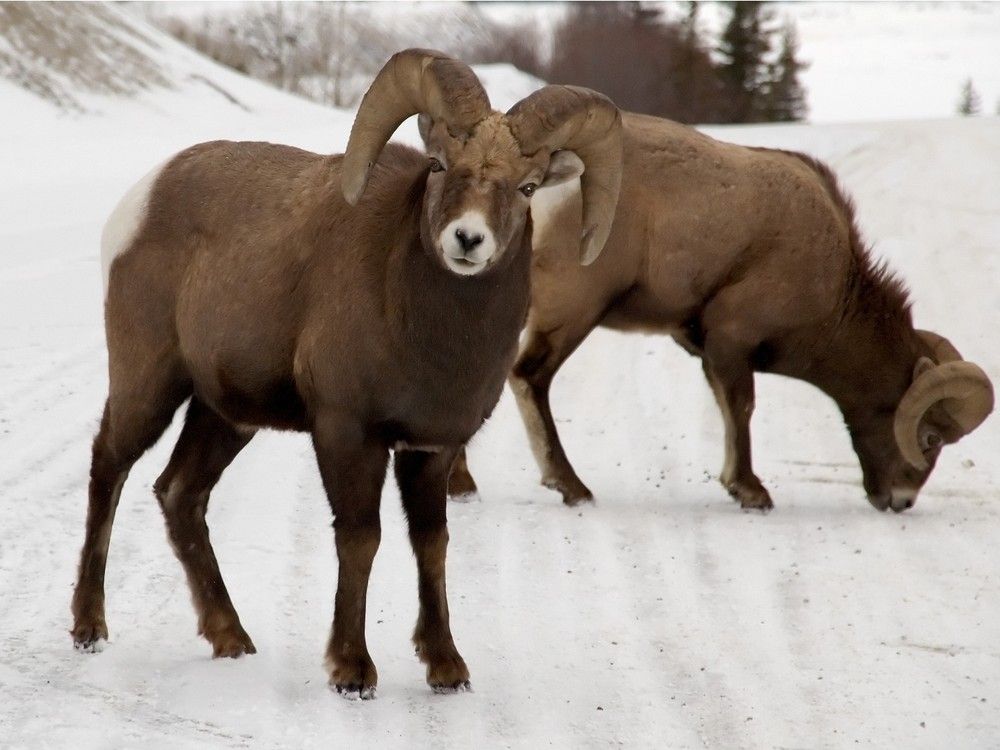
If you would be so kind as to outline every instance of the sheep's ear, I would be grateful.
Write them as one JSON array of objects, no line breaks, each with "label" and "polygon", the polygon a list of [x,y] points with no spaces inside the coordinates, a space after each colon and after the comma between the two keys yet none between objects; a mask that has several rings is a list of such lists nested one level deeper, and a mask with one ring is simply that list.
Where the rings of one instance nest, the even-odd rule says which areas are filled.
[{"label": "sheep's ear", "polygon": [[431,116],[425,113],[418,114],[418,129],[421,137],[424,143],[425,147],[429,145],[428,143],[433,124]]},{"label": "sheep's ear", "polygon": [[552,187],[580,177],[584,171],[584,163],[574,152],[567,150],[560,150],[552,153],[548,169],[540,187]]}]

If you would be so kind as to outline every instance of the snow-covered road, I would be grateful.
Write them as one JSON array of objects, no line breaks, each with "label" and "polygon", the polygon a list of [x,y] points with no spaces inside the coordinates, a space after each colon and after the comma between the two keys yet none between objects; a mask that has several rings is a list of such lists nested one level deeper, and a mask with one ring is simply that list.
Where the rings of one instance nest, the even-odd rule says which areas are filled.
[{"label": "snow-covered road", "polygon": [[[563,369],[552,394],[566,449],[599,502],[571,511],[541,486],[509,393],[469,452],[484,502],[452,506],[449,584],[455,639],[471,669],[475,693],[432,695],[408,639],[417,612],[416,575],[394,486],[383,497],[383,537],[370,588],[368,640],[380,674],[378,701],[348,704],[326,688],[321,659],[332,613],[336,568],[329,514],[308,440],[303,435],[262,434],[236,459],[215,492],[208,517],[223,573],[258,655],[217,662],[199,637],[182,572],[170,550],[151,488],[177,436],[177,424],[134,469],[124,491],[112,542],[107,584],[111,644],[96,657],[72,651],[69,604],[83,528],[89,453],[106,388],[97,239],[104,216],[127,186],[172,149],[221,133],[163,122],[158,132],[126,120],[50,121],[37,131],[2,131],[0,151],[0,747],[319,747],[331,745],[521,747],[997,747],[1000,742],[1000,421],[995,417],[944,456],[913,512],[876,514],[865,500],[855,458],[833,404],[808,386],[772,377],[760,377],[754,427],[756,468],[775,498],[776,510],[767,517],[741,513],[714,480],[721,463],[721,420],[697,364],[666,339],[596,332]],[[944,333],[1000,383],[1000,120],[986,119],[895,124],[714,129],[724,139],[805,150],[830,160],[858,201],[863,230],[913,287],[917,323]],[[228,128],[229,137],[263,137],[321,150],[342,149],[350,118],[318,111],[307,127],[279,114]]]}]

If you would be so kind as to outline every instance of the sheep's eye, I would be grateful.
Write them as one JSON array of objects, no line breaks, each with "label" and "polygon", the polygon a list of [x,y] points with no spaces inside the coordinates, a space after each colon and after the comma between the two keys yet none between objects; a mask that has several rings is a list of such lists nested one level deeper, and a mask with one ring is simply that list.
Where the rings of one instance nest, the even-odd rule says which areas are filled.
[{"label": "sheep's eye", "polygon": [[437,158],[431,157],[429,161],[430,163],[430,172],[439,172],[444,171],[444,167],[442,163]]},{"label": "sheep's eye", "polygon": [[923,445],[922,446],[923,451],[926,452],[940,447],[943,441],[942,437],[938,434],[934,432],[928,432],[924,437],[922,441]]},{"label": "sheep's eye", "polygon": [[534,183],[527,183],[518,189],[527,197],[531,197],[537,189],[538,185]]}]

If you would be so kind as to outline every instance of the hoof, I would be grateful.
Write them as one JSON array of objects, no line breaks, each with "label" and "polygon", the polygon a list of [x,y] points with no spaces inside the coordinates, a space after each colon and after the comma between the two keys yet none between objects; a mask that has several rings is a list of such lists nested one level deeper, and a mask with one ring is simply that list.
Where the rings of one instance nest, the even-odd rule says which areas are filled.
[{"label": "hoof", "polygon": [[71,632],[75,650],[87,653],[100,653],[107,644],[108,634],[107,625],[103,622],[95,622],[89,623],[77,622]]},{"label": "hoof", "polygon": [[437,645],[431,645],[419,634],[415,634],[413,640],[416,655],[427,667],[426,681],[435,693],[451,693],[471,690],[469,670],[449,637],[447,642]]},{"label": "hoof", "polygon": [[466,496],[474,496],[478,500],[478,488],[465,463],[464,459],[459,460],[460,465],[455,466],[449,478],[448,485],[448,497],[459,502],[468,502],[468,500],[461,499]]},{"label": "hoof", "polygon": [[568,481],[554,478],[543,478],[541,484],[545,487],[560,492],[563,496],[563,502],[568,506],[573,507],[583,503],[593,502],[594,498],[590,490],[578,479],[574,478]]},{"label": "hoof", "polygon": [[477,503],[481,502],[481,498],[478,492],[474,490],[469,492],[464,492],[457,494],[449,494],[449,501],[456,503],[460,503],[464,504],[471,503]]},{"label": "hoof", "polygon": [[213,647],[213,658],[238,658],[246,654],[256,654],[257,650],[246,632],[240,626],[233,628],[211,636],[205,635]]},{"label": "hoof", "polygon": [[371,659],[367,654],[350,658],[339,658],[327,657],[327,668],[329,672],[329,686],[347,700],[369,700],[375,697],[377,681],[377,671]]},{"label": "hoof", "polygon": [[345,684],[343,685],[331,683],[331,688],[335,690],[337,694],[346,700],[352,701],[365,700],[373,700],[376,696],[376,686],[373,685],[367,686],[357,683]]},{"label": "hoof", "polygon": [[755,511],[766,513],[773,509],[773,503],[768,492],[763,486],[755,487],[736,482],[732,482],[725,487],[733,499],[740,503],[741,508],[746,511]]},{"label": "hoof", "polygon": [[430,686],[433,692],[437,694],[453,694],[463,692],[472,692],[471,684],[469,680],[454,683],[450,685],[440,684],[431,684]]},{"label": "hoof", "polygon": [[435,693],[451,693],[464,691],[470,689],[470,678],[469,671],[462,657],[455,651],[446,656],[436,656],[432,658],[427,654],[418,650],[418,655],[427,665],[427,683]]}]

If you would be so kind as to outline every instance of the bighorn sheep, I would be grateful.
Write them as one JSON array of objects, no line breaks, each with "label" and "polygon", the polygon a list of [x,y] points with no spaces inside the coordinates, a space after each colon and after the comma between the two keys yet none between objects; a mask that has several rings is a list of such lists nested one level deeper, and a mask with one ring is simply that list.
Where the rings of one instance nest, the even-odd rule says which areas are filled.
[{"label": "bighorn sheep", "polygon": [[[524,343],[510,378],[545,485],[560,491],[568,505],[592,498],[563,452],[549,405],[549,387],[560,366],[595,326],[669,333],[684,349],[699,357],[725,420],[725,458],[720,481],[744,508],[771,509],[772,499],[752,469],[749,424],[754,405],[754,371],[776,373],[810,382],[834,399],[843,414],[863,470],[864,486],[873,507],[901,511],[912,506],[944,443],[953,443],[976,428],[993,409],[993,390],[987,375],[939,335],[914,329],[906,293],[901,283],[873,259],[858,233],[852,205],[827,166],[803,154],[725,144],[671,121],[624,113],[624,172],[619,205],[605,252],[591,268],[571,267],[577,221],[572,193],[565,188],[539,193],[536,204],[548,198],[552,218],[543,224],[541,207],[536,205],[531,307]],[[452,495],[475,490],[461,455],[450,482]],[[559,207],[558,191],[571,195]]]},{"label": "bighorn sheep", "polygon": [[[274,144],[217,142],[197,145],[177,155],[123,200],[105,232],[108,273],[105,309],[111,387],[93,452],[86,532],[73,604],[75,644],[89,649],[106,636],[103,582],[111,527],[122,486],[132,464],[159,438],[180,403],[191,397],[185,423],[167,468],[154,484],[171,543],[187,574],[202,635],[212,644],[215,657],[255,653],[223,583],[204,520],[209,494],[222,472],[260,427],[310,432],[332,511],[339,568],[334,620],[326,657],[331,683],[338,691],[369,698],[377,683],[364,632],[367,583],[380,538],[379,503],[390,449],[395,451],[395,469],[418,569],[420,610],[413,639],[434,690],[460,689],[470,676],[451,636],[445,582],[447,476],[456,453],[492,412],[509,371],[528,308],[531,246],[530,196],[536,187],[582,176],[585,261],[598,253],[606,240],[617,199],[621,167],[621,117],[609,99],[585,89],[549,85],[502,113],[495,112],[474,72],[436,51],[407,50],[392,57],[375,79],[359,109],[344,156],[323,156]],[[420,113],[431,156],[386,142],[404,118]]]}]

